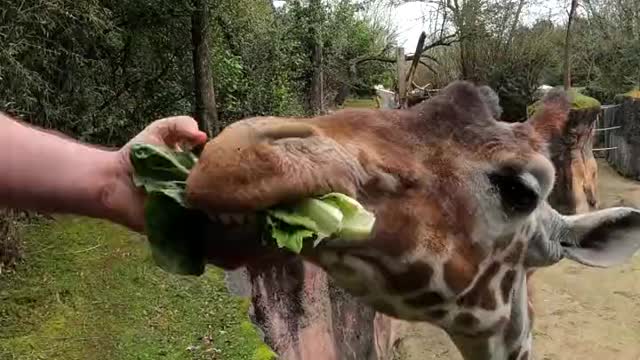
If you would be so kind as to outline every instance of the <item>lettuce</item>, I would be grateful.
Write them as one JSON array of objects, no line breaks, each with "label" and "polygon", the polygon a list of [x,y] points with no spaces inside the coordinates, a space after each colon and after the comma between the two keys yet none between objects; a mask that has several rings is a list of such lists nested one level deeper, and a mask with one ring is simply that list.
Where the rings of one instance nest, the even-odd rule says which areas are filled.
[{"label": "lettuce", "polygon": [[[154,262],[164,270],[174,273],[186,275],[202,275],[206,261],[204,257],[204,229],[209,218],[203,212],[190,208],[185,200],[186,182],[189,172],[198,160],[196,156],[189,152],[171,150],[167,148],[148,144],[135,144],[132,148],[130,158],[134,168],[133,180],[136,186],[143,188],[148,195],[145,204],[145,224]],[[307,241],[313,241],[313,247],[329,237],[337,237],[347,241],[358,241],[368,238],[375,223],[375,216],[354,199],[339,193],[331,193],[322,196],[304,199],[294,204],[274,207],[263,212],[265,229],[263,238],[275,243],[277,247],[299,254]]]}]

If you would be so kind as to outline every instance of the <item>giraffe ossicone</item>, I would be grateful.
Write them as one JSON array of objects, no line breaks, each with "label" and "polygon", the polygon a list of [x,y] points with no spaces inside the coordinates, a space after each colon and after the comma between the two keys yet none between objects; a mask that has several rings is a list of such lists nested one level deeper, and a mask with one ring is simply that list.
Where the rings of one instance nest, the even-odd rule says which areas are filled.
[{"label": "giraffe ossicone", "polygon": [[[549,158],[548,140],[565,125],[569,111],[568,96],[558,89],[548,93],[534,117],[523,123],[505,123],[495,120],[500,110],[491,89],[458,80],[444,89],[436,96],[407,110],[341,110],[329,115],[310,118],[259,117],[233,123],[207,144],[187,183],[189,203],[211,214],[228,212],[251,213],[284,202],[335,191],[351,195],[376,214],[376,224],[369,240],[361,242],[325,241],[315,248],[305,248],[301,256],[323,268],[341,287],[380,312],[399,319],[429,322],[445,329],[466,359],[531,359],[533,313],[528,289],[532,272],[565,259],[594,267],[614,266],[628,260],[640,247],[640,212],[630,208],[612,208],[574,216],[560,215],[545,202],[554,184],[555,170]],[[256,237],[254,231],[245,227],[223,232],[210,250],[213,263],[219,255],[238,260],[234,263],[223,262],[229,268],[257,261],[254,252],[249,258],[243,245],[220,252],[220,244],[246,244],[246,239]]]}]

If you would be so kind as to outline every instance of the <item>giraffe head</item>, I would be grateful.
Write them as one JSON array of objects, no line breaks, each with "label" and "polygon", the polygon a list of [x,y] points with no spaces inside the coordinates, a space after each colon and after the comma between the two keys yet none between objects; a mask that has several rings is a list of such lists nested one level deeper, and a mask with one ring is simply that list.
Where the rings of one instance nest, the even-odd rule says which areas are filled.
[{"label": "giraffe head", "polygon": [[[285,202],[335,191],[355,197],[377,216],[375,228],[369,239],[354,244],[333,238],[303,252],[303,257],[323,267],[339,285],[380,312],[405,320],[428,321],[447,330],[467,359],[527,358],[531,344],[531,315],[528,310],[527,273],[538,267],[553,265],[565,257],[589,266],[610,266],[626,260],[640,247],[640,212],[626,208],[609,209],[578,216],[562,216],[544,202],[554,185],[555,172],[548,153],[548,139],[566,123],[569,105],[563,92],[551,91],[535,117],[526,122],[510,124],[494,120],[499,111],[492,90],[465,82],[454,82],[435,97],[407,110],[344,110],[325,116],[303,119],[264,117],[248,119],[232,124],[207,144],[187,183],[189,203],[211,214],[230,213],[248,214]],[[230,244],[242,237],[256,237],[248,226],[224,232],[218,243]],[[243,265],[244,258],[231,266]]]}]

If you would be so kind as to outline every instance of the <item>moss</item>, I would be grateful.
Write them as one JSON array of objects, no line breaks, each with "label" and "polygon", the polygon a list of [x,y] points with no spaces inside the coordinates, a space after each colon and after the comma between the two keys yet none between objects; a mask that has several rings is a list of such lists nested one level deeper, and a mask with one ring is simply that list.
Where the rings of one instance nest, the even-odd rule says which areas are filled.
[{"label": "moss", "polygon": [[[596,99],[583,94],[582,92],[585,88],[572,88],[567,92],[571,104],[571,108],[576,110],[597,108],[601,106],[601,103]],[[527,107],[527,113],[529,117],[533,116],[540,106],[543,101],[539,100]]]},{"label": "moss", "polygon": [[202,277],[184,277],[166,273],[153,264],[145,239],[120,227],[96,220],[64,216],[57,221],[39,221],[21,229],[25,245],[25,261],[19,264],[15,273],[0,277],[0,358],[9,360],[62,359],[199,359],[203,358],[230,359],[248,359],[267,352],[259,334],[249,321],[248,312],[249,301],[228,294],[221,271],[209,267]]},{"label": "moss", "polygon": [[256,350],[253,355],[252,360],[273,360],[277,359],[277,358],[276,354],[266,345],[264,344],[259,347]]},{"label": "moss", "polygon": [[636,99],[640,99],[640,89],[635,89],[623,94],[626,97],[628,97]]}]

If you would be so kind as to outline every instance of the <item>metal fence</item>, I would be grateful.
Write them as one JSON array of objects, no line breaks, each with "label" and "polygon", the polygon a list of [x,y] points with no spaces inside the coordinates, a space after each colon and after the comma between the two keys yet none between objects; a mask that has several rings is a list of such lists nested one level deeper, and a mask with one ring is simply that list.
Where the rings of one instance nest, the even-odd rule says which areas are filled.
[{"label": "metal fence", "polygon": [[616,113],[620,105],[603,105],[596,121],[596,127],[594,130],[594,137],[593,148],[594,156],[599,157],[608,157],[608,152],[618,150],[618,133],[622,126],[616,122]]}]

